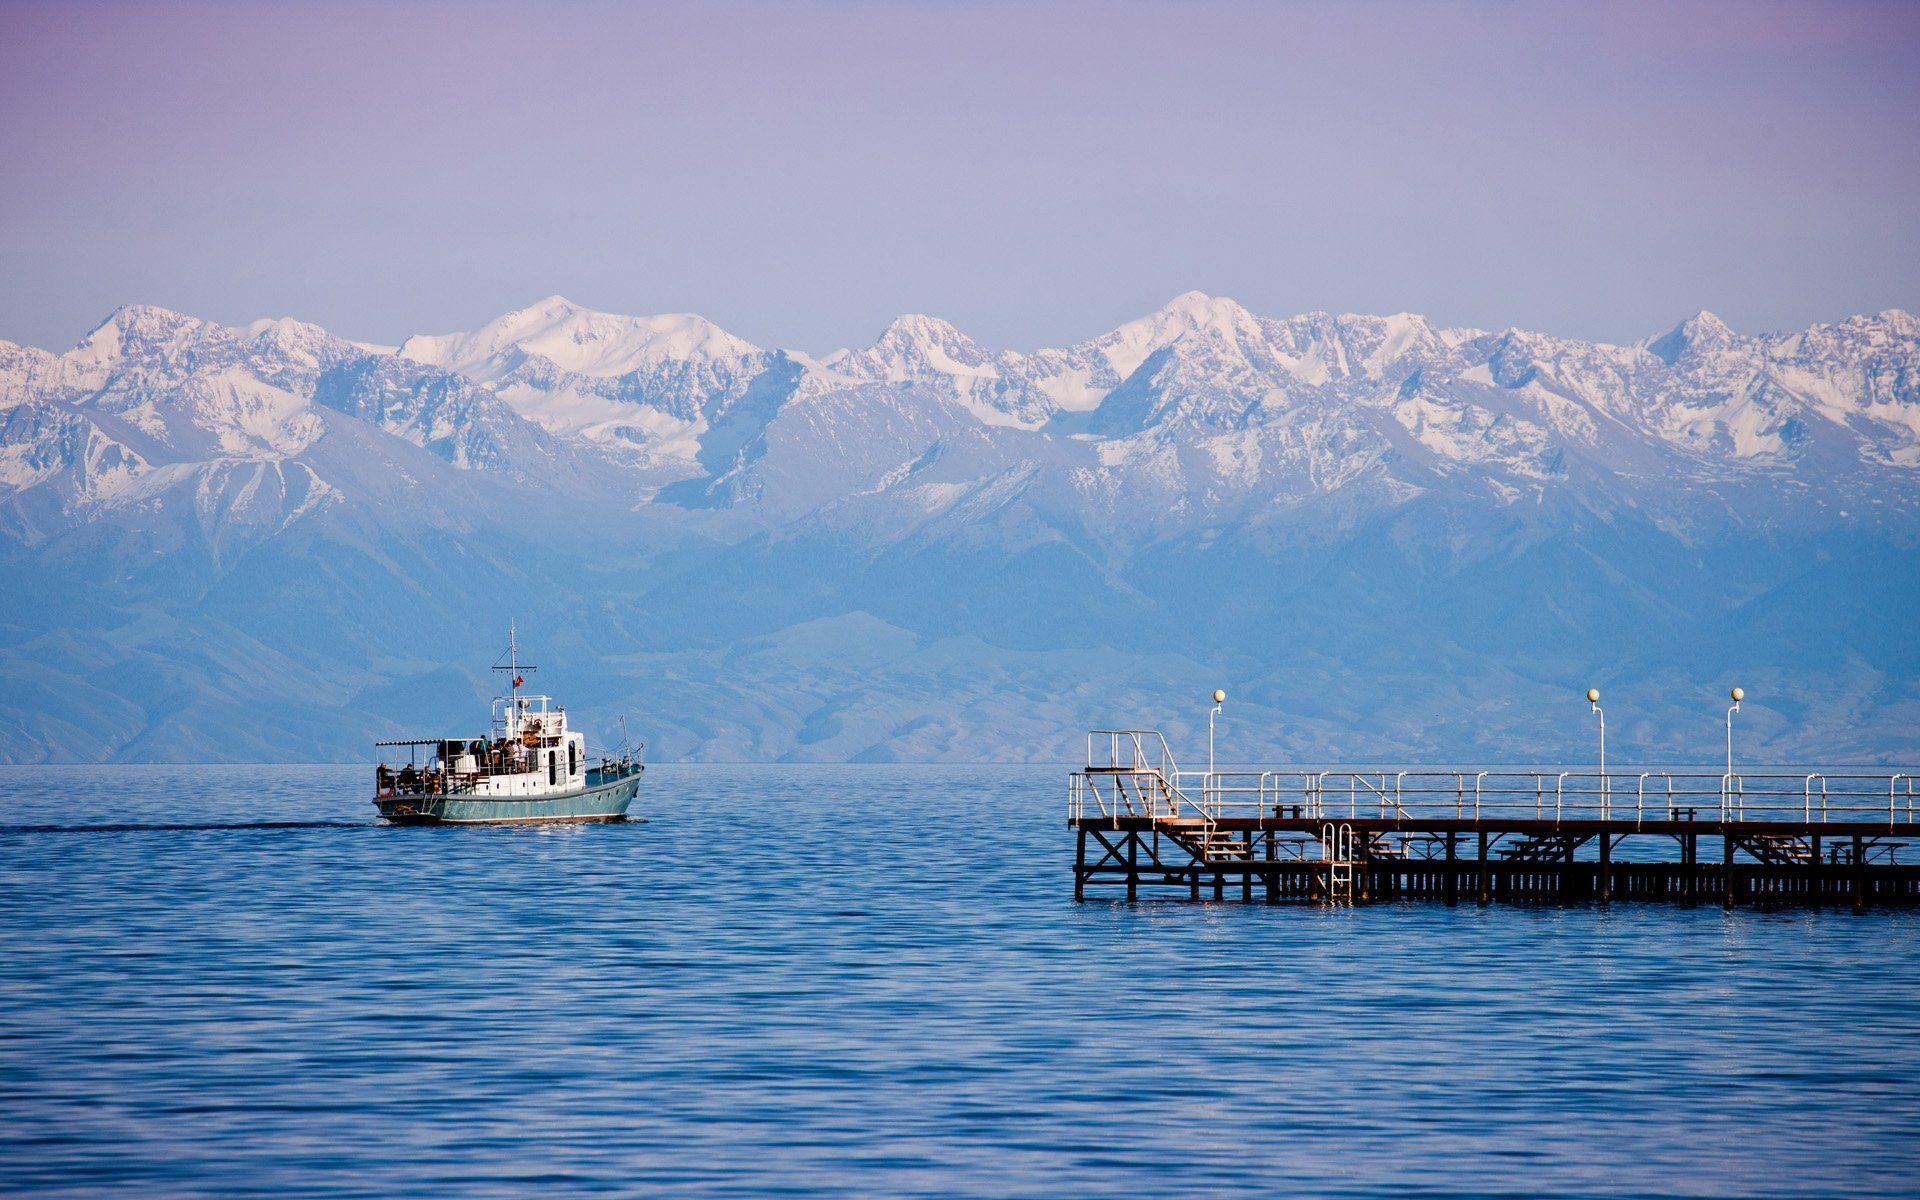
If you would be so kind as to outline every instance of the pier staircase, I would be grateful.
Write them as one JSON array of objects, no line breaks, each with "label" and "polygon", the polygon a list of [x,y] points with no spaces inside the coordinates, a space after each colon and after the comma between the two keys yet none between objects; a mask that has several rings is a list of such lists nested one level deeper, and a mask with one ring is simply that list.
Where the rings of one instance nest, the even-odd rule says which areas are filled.
[{"label": "pier staircase", "polygon": [[1738,840],[1738,844],[1758,861],[1772,865],[1805,865],[1814,861],[1810,839],[1801,836],[1780,834],[1755,834]]},{"label": "pier staircase", "polygon": [[[1230,865],[1256,861],[1256,843],[1251,844],[1243,835],[1204,825],[1200,822],[1173,821],[1165,823],[1160,828],[1206,865]],[[1356,833],[1354,837],[1354,856],[1359,860],[1400,860],[1409,857],[1408,850],[1395,835]]]},{"label": "pier staircase", "polygon": [[1102,809],[1116,815],[1159,817],[1165,815],[1178,817],[1182,798],[1165,772],[1153,766],[1129,768],[1116,768],[1099,772],[1111,786],[1111,799],[1101,794],[1097,785],[1095,793]]},{"label": "pier staircase", "polygon": [[1223,865],[1244,863],[1252,860],[1251,848],[1238,835],[1219,830],[1211,818],[1169,818],[1156,821],[1155,828],[1169,837],[1197,860],[1208,865]]},{"label": "pier staircase", "polygon": [[1370,859],[1386,859],[1397,860],[1410,858],[1410,848],[1405,838],[1396,835],[1376,833],[1366,838],[1366,857]]},{"label": "pier staircase", "polygon": [[1538,863],[1559,863],[1572,861],[1575,850],[1586,838],[1554,834],[1539,834],[1521,837],[1499,850],[1500,857],[1511,862]]}]

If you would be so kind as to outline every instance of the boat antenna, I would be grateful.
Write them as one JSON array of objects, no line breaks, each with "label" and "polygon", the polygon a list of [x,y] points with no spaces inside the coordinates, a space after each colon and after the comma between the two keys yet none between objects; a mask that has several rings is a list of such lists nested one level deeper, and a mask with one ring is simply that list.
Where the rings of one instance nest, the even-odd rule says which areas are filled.
[{"label": "boat antenna", "polygon": [[623,757],[630,757],[632,752],[627,727],[625,714],[618,714],[617,719],[622,735]]},{"label": "boat antenna", "polygon": [[518,691],[524,681],[524,674],[538,669],[535,665],[519,663],[517,657],[517,619],[510,622],[510,634],[509,649],[502,657],[506,662],[497,661],[492,669],[509,673],[513,706],[513,710],[517,715],[519,708]]}]

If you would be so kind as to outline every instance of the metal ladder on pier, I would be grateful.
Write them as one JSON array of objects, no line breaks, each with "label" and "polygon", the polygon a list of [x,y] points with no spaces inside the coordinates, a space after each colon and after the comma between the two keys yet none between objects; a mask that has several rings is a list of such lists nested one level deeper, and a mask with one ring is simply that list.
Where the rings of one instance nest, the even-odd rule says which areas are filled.
[{"label": "metal ladder on pier", "polygon": [[1329,899],[1350,901],[1354,898],[1356,837],[1351,825],[1327,823],[1322,829],[1322,856],[1327,865],[1327,890]]}]

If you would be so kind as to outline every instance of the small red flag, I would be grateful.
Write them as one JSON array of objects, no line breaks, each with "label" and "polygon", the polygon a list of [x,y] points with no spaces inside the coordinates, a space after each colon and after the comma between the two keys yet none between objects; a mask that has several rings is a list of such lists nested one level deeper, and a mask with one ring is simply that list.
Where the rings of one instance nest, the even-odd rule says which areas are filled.
[{"label": "small red flag", "polygon": [[519,675],[516,675],[513,681],[513,687],[517,688],[523,684],[523,677]]}]

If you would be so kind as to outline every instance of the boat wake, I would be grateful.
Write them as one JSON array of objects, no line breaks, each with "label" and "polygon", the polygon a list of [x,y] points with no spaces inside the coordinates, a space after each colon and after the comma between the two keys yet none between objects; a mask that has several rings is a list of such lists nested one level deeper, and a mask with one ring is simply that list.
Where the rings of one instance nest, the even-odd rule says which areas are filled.
[{"label": "boat wake", "polygon": [[133,832],[351,828],[377,828],[380,823],[373,821],[255,821],[248,822],[76,824],[0,824],[0,834],[41,833],[100,833]]}]

